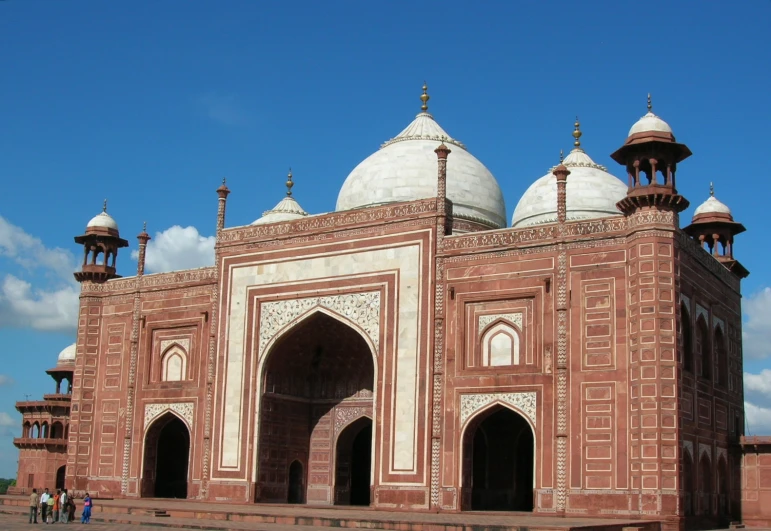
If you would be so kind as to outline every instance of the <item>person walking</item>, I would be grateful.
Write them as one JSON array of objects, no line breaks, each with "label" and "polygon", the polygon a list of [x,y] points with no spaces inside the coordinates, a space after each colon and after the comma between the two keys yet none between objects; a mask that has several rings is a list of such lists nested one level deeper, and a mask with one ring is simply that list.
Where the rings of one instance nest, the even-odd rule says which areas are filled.
[{"label": "person walking", "polygon": [[33,488],[31,495],[30,493],[29,502],[30,506],[29,523],[33,523],[37,524],[37,514],[39,502],[39,496],[37,493],[37,489]]},{"label": "person walking", "polygon": [[83,500],[83,506],[81,522],[82,524],[86,524],[90,523],[91,511],[92,505],[92,501],[90,497],[87,491]]},{"label": "person walking", "polygon": [[53,513],[53,523],[59,522],[60,514],[60,505],[61,489],[57,489],[57,491],[53,498],[54,498]]},{"label": "person walking", "polygon": [[68,496],[67,489],[63,489],[62,493],[60,497],[60,523],[67,523],[69,511],[68,510]]},{"label": "person walking", "polygon": [[48,507],[47,502],[50,496],[49,490],[47,487],[40,496],[39,500],[41,508],[41,519],[43,523],[46,523],[47,517],[47,511]]},{"label": "person walking", "polygon": [[53,515],[53,511],[55,500],[53,495],[49,495],[46,503],[47,507],[47,512],[46,510],[47,518],[43,521],[48,524],[54,523]]},{"label": "person walking", "polygon": [[71,522],[75,520],[76,505],[74,496],[68,496],[68,522]]}]

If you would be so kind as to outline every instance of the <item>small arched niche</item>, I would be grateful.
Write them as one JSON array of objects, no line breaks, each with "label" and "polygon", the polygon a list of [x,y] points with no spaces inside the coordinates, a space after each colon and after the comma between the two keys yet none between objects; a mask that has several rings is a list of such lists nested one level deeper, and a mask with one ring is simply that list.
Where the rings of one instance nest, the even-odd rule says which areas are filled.
[{"label": "small arched niche", "polygon": [[507,322],[500,320],[493,323],[488,327],[484,331],[481,338],[481,365],[484,367],[491,367],[520,365],[521,361],[520,351],[521,339],[521,334],[518,328]]},{"label": "small arched niche", "polygon": [[181,381],[187,379],[187,353],[180,345],[174,344],[167,349],[163,354],[161,360],[161,381]]}]

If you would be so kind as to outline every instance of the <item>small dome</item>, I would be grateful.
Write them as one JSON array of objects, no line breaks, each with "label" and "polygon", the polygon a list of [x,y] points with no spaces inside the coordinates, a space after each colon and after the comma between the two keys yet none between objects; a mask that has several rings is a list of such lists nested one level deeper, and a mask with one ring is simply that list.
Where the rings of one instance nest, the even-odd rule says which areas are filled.
[{"label": "small dome", "polygon": [[87,225],[87,228],[105,228],[114,230],[118,231],[118,226],[116,220],[104,211],[90,220]]},{"label": "small dome", "polygon": [[648,112],[635,123],[631,128],[628,135],[629,136],[636,134],[648,132],[654,132],[667,133],[673,135],[673,132],[670,126],[663,120],[652,112],[652,106],[651,95],[648,93],[648,100],[647,104]]},{"label": "small dome", "polygon": [[400,133],[363,161],[349,174],[339,193],[336,207],[337,211],[436,197],[437,190],[437,157],[434,151],[442,141],[452,150],[447,163],[447,196],[453,203],[453,217],[477,222],[492,228],[504,228],[506,221],[506,211],[504,198],[498,183],[491,173],[481,162],[468,152],[462,143],[450,137],[428,112],[426,103],[429,99],[424,85],[422,112]]},{"label": "small dome", "polygon": [[722,214],[731,216],[731,211],[729,207],[714,197],[714,187],[712,183],[710,183],[710,197],[694,210],[694,218],[697,216],[709,214]]},{"label": "small dome", "polygon": [[59,354],[57,360],[57,365],[65,364],[74,363],[76,355],[76,343],[73,343],[62,350]]},{"label": "small dome", "polygon": [[266,224],[299,219],[308,215],[293,197],[287,196],[280,201],[273,209],[264,212],[262,217],[254,221],[252,225]]},{"label": "small dome", "polygon": [[[622,215],[615,204],[626,196],[628,188],[622,181],[609,173],[606,167],[597,164],[581,149],[577,147],[562,162],[571,172],[567,179],[566,194],[567,220],[570,221]],[[557,182],[551,168],[548,173],[533,183],[525,192],[516,207],[512,219],[512,227],[521,227],[557,222]]]}]

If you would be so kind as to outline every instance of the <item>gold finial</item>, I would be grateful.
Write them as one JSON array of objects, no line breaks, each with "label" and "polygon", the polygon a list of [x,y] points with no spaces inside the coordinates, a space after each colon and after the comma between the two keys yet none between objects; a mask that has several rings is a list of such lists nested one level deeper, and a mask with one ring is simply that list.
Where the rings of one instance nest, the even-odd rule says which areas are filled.
[{"label": "gold finial", "polygon": [[429,101],[430,97],[427,93],[428,88],[426,83],[425,80],[422,89],[423,92],[420,98],[422,102],[422,104],[421,108],[422,112],[427,112],[428,108],[427,103]]},{"label": "gold finial", "polygon": [[574,147],[578,149],[580,149],[580,137],[582,136],[582,132],[580,130],[580,123],[577,116],[576,116],[576,120],[574,124],[574,131],[572,134],[575,140],[574,143]]},{"label": "gold finial", "polygon": [[652,102],[651,95],[652,94],[648,93],[647,98],[647,108],[648,112],[652,112]]},{"label": "gold finial", "polygon": [[103,212],[106,213],[107,207],[107,199],[104,199],[103,204]]},{"label": "gold finial", "polygon": [[714,187],[713,182],[710,182],[710,196],[713,197],[714,197]]},{"label": "gold finial", "polygon": [[561,148],[560,153],[560,164],[562,164],[564,159],[564,152]]},{"label": "gold finial", "polygon": [[292,196],[292,192],[291,190],[294,185],[292,178],[293,177],[291,168],[289,168],[289,172],[287,176],[286,186],[287,188],[287,196],[291,197]]}]

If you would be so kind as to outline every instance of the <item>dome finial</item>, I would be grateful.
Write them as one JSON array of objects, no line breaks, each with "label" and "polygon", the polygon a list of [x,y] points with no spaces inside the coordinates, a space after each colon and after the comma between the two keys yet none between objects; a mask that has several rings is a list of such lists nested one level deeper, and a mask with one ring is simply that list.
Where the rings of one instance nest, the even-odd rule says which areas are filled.
[{"label": "dome finial", "polygon": [[559,159],[560,160],[560,164],[563,164],[564,158],[564,152],[561,148],[560,152],[560,156]]},{"label": "dome finial", "polygon": [[147,223],[145,220],[143,223],[143,232],[146,232],[147,224]]},{"label": "dome finial", "polygon": [[287,196],[290,197],[292,196],[292,192],[291,190],[294,185],[292,178],[293,177],[291,168],[290,166],[289,171],[287,177],[286,185],[287,189]]},{"label": "dome finial", "polygon": [[107,209],[107,199],[104,199],[103,204],[103,212],[106,213]]},{"label": "dome finial", "polygon": [[649,113],[652,113],[652,100],[651,95],[652,94],[648,93],[647,98],[647,109]]},{"label": "dome finial", "polygon": [[424,84],[422,88],[423,93],[420,97],[422,104],[421,108],[422,112],[427,112],[428,108],[427,103],[429,101],[430,97],[427,93],[428,87],[427,88],[427,84],[424,80]]},{"label": "dome finial", "polygon": [[714,187],[713,182],[710,182],[710,196],[713,197],[714,197]]},{"label": "dome finial", "polygon": [[575,140],[574,143],[574,147],[579,150],[581,145],[580,140],[581,135],[582,137],[582,133],[580,130],[580,123],[578,119],[578,116],[576,116],[576,120],[574,124],[574,131],[572,134]]}]

